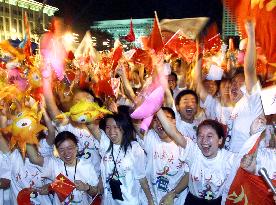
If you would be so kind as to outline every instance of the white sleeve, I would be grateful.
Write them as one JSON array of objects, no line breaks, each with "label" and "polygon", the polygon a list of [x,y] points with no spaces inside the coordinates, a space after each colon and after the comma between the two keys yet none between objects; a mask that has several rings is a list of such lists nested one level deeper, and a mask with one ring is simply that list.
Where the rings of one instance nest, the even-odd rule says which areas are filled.
[{"label": "white sleeve", "polygon": [[140,146],[138,143],[133,143],[132,146],[132,150],[133,162],[134,166],[133,168],[134,174],[134,178],[139,180],[140,179],[144,178],[146,175],[146,170],[145,155],[144,151]]},{"label": "white sleeve", "polygon": [[0,178],[11,179],[11,165],[10,158],[9,154],[5,154],[0,151]]},{"label": "white sleeve", "polygon": [[156,142],[156,137],[154,133],[154,130],[150,129],[148,133],[144,136],[144,149],[146,153],[149,153],[153,146]]},{"label": "white sleeve", "polygon": [[98,175],[97,175],[94,167],[91,163],[90,165],[89,172],[89,179],[88,184],[92,186],[97,186],[99,181],[98,179]]},{"label": "white sleeve", "polygon": [[270,179],[276,180],[276,149],[264,148],[260,148],[262,149],[258,149],[258,152],[256,160],[257,164],[256,167],[256,171],[258,174],[258,170],[261,168],[265,168],[267,171],[268,175]]},{"label": "white sleeve", "polygon": [[47,143],[46,139],[42,139],[41,141],[40,139],[39,145],[39,149],[38,147],[39,152],[41,155],[41,156],[45,158],[45,157],[49,157],[53,156],[53,146],[51,146]]},{"label": "white sleeve", "polygon": [[186,137],[184,138],[187,140],[187,144],[185,149],[181,147],[180,148],[180,152],[179,159],[184,162],[188,164],[190,168],[192,161],[193,163],[193,160],[197,158],[196,155],[199,149],[197,146],[197,144],[193,142],[190,138]]},{"label": "white sleeve", "polygon": [[261,99],[260,93],[261,87],[259,80],[254,86],[253,85],[252,91],[250,95],[246,93],[247,99],[248,97],[248,102],[251,113],[254,113],[257,118],[263,111]]},{"label": "white sleeve", "polygon": [[54,176],[54,168],[57,166],[59,166],[55,163],[56,161],[57,160],[53,157],[46,157],[44,158],[43,171],[42,176],[52,180],[54,180],[56,176]]}]

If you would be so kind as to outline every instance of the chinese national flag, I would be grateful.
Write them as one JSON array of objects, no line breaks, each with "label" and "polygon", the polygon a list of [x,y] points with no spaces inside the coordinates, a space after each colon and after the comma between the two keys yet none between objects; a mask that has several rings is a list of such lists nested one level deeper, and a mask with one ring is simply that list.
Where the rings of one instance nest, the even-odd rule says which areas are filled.
[{"label": "chinese national flag", "polygon": [[[275,39],[276,33],[275,25],[276,13],[276,5],[275,0],[233,0],[229,1],[224,1],[225,7],[230,10],[232,14],[235,18],[244,39],[246,36],[244,26],[245,20],[254,18],[256,25],[255,31],[256,33],[256,41],[262,49],[265,55],[269,65],[272,65],[276,63],[276,37]],[[275,66],[274,69],[275,72]]]},{"label": "chinese national flag", "polygon": [[112,60],[113,64],[112,62],[112,70],[114,70],[117,66],[119,61],[123,54],[123,48],[121,44],[119,44],[118,47],[116,47],[113,53]]},{"label": "chinese national flag", "polygon": [[131,42],[135,41],[135,33],[134,33],[132,20],[131,18],[130,26],[130,30],[127,36],[126,35],[124,39],[129,42]]},{"label": "chinese national flag", "polygon": [[50,185],[49,190],[54,191],[57,195],[60,201],[63,202],[72,192],[76,187],[74,183],[72,182],[66,177],[62,174],[60,173],[56,178],[56,180]]},{"label": "chinese national flag", "polygon": [[25,188],[23,189],[18,193],[17,197],[17,201],[18,205],[31,205],[30,196],[30,195],[32,192],[33,191],[29,188]]},{"label": "chinese national flag", "polygon": [[160,52],[163,49],[164,45],[162,38],[161,31],[162,30],[160,30],[158,18],[156,13],[155,12],[155,16],[153,25],[152,30],[147,43],[147,47],[152,49],[155,50],[156,53]]},{"label": "chinese national flag", "polygon": [[214,54],[218,52],[221,48],[222,43],[220,35],[218,31],[217,25],[216,24],[212,24],[207,30],[207,32],[203,39],[204,45],[204,52],[211,52],[211,54]]},{"label": "chinese national flag", "polygon": [[165,47],[174,52],[184,59],[188,62],[191,62],[193,59],[196,52],[196,44],[194,40],[188,39],[186,38],[182,35],[180,30],[178,30],[167,42],[165,45]]},{"label": "chinese national flag", "polygon": [[135,48],[136,51],[133,55],[131,59],[135,64],[143,64],[147,70],[148,70],[150,74],[152,70],[152,60],[151,56],[148,51],[137,48],[136,50]]},{"label": "chinese national flag", "polygon": [[[229,190],[227,199],[225,204],[228,205],[242,205],[246,204],[255,205],[272,205],[274,204],[273,197],[272,193],[269,193],[268,190],[269,188],[265,182],[262,178],[262,177],[254,175],[244,170],[240,167],[237,171],[234,179]],[[259,142],[260,138],[259,138],[252,149],[249,152],[249,154],[253,154],[255,152],[258,147]],[[275,186],[276,180],[272,180]]]}]

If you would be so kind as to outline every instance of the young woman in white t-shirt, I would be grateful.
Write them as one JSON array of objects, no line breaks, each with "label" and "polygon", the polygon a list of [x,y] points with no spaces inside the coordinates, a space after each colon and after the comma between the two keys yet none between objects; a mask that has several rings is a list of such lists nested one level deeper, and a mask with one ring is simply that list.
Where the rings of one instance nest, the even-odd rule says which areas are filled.
[{"label": "young woman in white t-shirt", "polygon": [[[118,113],[113,115],[108,115],[101,121],[100,126],[103,130],[100,130],[98,125],[94,124],[90,124],[87,126],[100,143],[100,154],[102,158],[101,163],[101,178],[100,182],[102,183],[103,191],[103,205],[132,205],[147,204],[154,205],[153,200],[146,177],[145,155],[143,150],[135,139],[134,136],[134,130],[131,120],[123,114]],[[141,187],[147,198],[147,202],[141,201],[141,197],[139,195]]]},{"label": "young woman in white t-shirt", "polygon": [[[67,131],[63,131],[58,134],[55,139],[55,146],[58,152],[59,158],[55,157],[44,157],[40,156],[33,145],[27,145],[27,151],[30,161],[34,164],[44,167],[44,177],[54,181],[59,174],[62,174],[66,177],[76,185],[76,187],[65,200],[61,203],[56,193],[54,196],[53,204],[56,205],[76,203],[80,205],[86,205],[91,203],[92,196],[96,195],[97,191],[98,177],[94,169],[94,166],[81,158],[79,160],[77,157],[78,143],[77,139],[75,135]],[[48,184],[42,188],[41,192],[46,193],[50,184]]]},{"label": "young woman in white t-shirt", "polygon": [[183,137],[171,123],[167,120],[163,111],[159,109],[157,115],[164,129],[183,149],[180,155],[180,159],[189,165],[190,170],[189,175],[189,192],[184,205],[194,205],[201,204],[220,205],[221,201],[221,197],[225,182],[230,171],[231,165],[233,161],[234,155],[230,152],[223,149],[220,149],[223,145],[225,137],[225,133],[222,125],[214,120],[204,120],[199,126],[197,132],[197,143],[195,143],[187,137]]}]

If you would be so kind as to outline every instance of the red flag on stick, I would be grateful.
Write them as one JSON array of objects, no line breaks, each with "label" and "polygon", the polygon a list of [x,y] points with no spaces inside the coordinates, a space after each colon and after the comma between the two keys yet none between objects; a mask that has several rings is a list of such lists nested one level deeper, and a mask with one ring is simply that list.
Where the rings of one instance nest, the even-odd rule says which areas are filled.
[{"label": "red flag on stick", "polygon": [[56,180],[50,185],[49,190],[50,190],[54,191],[57,195],[60,201],[63,202],[72,192],[76,187],[74,183],[72,182],[66,177],[62,174],[60,173],[56,178]]},{"label": "red flag on stick", "polygon": [[160,52],[163,49],[164,45],[162,38],[161,31],[162,30],[160,30],[158,18],[156,13],[155,11],[155,16],[153,25],[151,34],[150,35],[147,43],[147,47],[152,49],[155,50],[156,53]]},{"label": "red flag on stick", "polygon": [[212,24],[208,29],[206,34],[203,39],[204,45],[204,52],[211,52],[211,54],[215,54],[216,53],[221,49],[222,41],[216,24]]},{"label": "red flag on stick", "polygon": [[124,37],[125,40],[129,42],[131,42],[135,41],[135,33],[134,33],[132,20],[131,18],[130,25],[130,29],[128,35]]},{"label": "red flag on stick", "polygon": [[191,62],[193,59],[196,52],[196,44],[194,40],[188,39],[184,37],[179,29],[167,42],[165,45],[165,47],[179,55],[180,57],[184,59],[188,62]]}]

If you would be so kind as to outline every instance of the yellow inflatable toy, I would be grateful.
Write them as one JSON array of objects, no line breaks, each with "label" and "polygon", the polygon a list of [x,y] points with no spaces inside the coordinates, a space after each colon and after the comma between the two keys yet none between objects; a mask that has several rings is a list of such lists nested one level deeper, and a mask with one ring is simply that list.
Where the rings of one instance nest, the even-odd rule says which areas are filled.
[{"label": "yellow inflatable toy", "polygon": [[80,101],[74,105],[70,108],[70,111],[56,116],[57,121],[61,121],[69,117],[70,117],[72,121],[80,123],[89,123],[101,117],[105,114],[111,114],[113,113],[104,108],[99,106],[97,103],[86,101]]}]

